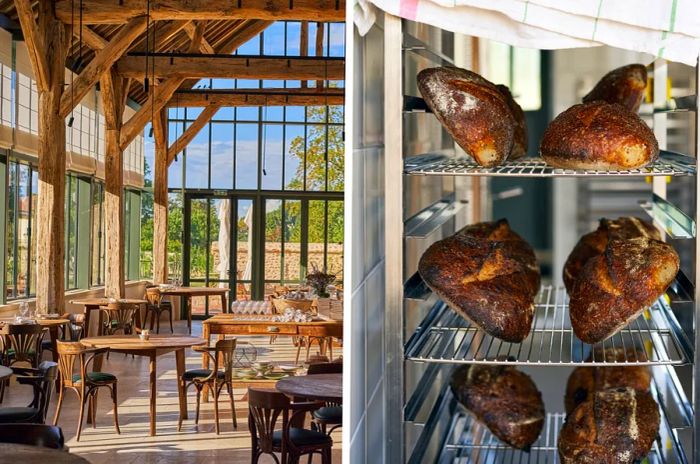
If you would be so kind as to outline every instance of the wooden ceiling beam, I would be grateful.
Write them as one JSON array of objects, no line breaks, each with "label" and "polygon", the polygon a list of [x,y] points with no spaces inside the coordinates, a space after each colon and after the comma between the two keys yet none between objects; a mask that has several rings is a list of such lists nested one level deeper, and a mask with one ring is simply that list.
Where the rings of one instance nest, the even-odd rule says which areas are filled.
[{"label": "wooden ceiling beam", "polygon": [[[344,79],[345,67],[345,60],[341,58],[309,57],[308,58],[298,57],[293,58],[222,55],[159,55],[154,57],[153,71],[156,77],[209,78],[274,79],[301,80],[317,80],[321,79],[340,80]],[[117,61],[116,69],[120,75],[130,77],[138,77],[144,74],[143,57],[137,56],[126,56]]]},{"label": "wooden ceiling beam", "polygon": [[[235,2],[228,0],[161,0],[152,3],[150,13],[153,20],[226,20],[249,19],[278,20],[345,21],[345,0],[276,0],[239,0]],[[133,17],[146,14],[148,0],[82,0],[83,11],[82,18],[84,24],[106,24],[123,23]],[[78,21],[77,15],[71,16],[71,0],[56,0],[55,5],[56,15],[64,22]]]},{"label": "wooden ceiling beam", "polygon": [[129,47],[128,51],[133,51],[144,52],[151,48],[152,48],[153,35],[153,29],[155,26],[155,50],[157,51],[182,30],[191,25],[191,21],[187,20],[176,20],[165,23],[156,23],[150,27],[148,37],[150,46],[147,46],[146,39],[146,35],[140,38]]},{"label": "wooden ceiling beam", "polygon": [[[86,45],[95,51],[99,51],[106,47],[109,42],[89,27],[83,24],[82,31],[82,38]],[[78,28],[74,28],[73,33],[76,38],[80,38],[80,34],[81,30]]]},{"label": "wooden ceiling beam", "polygon": [[203,109],[200,114],[182,134],[180,137],[178,137],[168,149],[167,154],[167,165],[169,166],[172,162],[177,154],[187,147],[187,146],[213,117],[219,109],[220,105],[210,105]]},{"label": "wooden ceiling beam", "polygon": [[19,21],[21,25],[24,38],[27,48],[37,86],[39,90],[48,91],[50,85],[48,65],[48,60],[45,54],[45,42],[46,38],[42,36],[34,16],[31,0],[15,0],[14,2]]},{"label": "wooden ceiling beam", "polygon": [[344,104],[344,88],[315,89],[297,88],[292,89],[284,88],[280,89],[252,89],[210,90],[177,91],[166,107],[204,107],[212,105],[229,107],[250,106],[307,106],[340,105]]},{"label": "wooden ceiling beam", "polygon": [[140,16],[132,19],[116,34],[102,50],[100,50],[68,88],[63,93],[60,104],[60,116],[64,118],[68,116],[75,106],[89,91],[123,54],[127,48],[147,27],[146,16]]},{"label": "wooden ceiling beam", "polygon": [[210,45],[204,37],[204,33],[206,28],[206,22],[200,21],[195,25],[190,22],[185,29],[185,31],[191,39],[191,46],[189,50],[192,53],[200,52],[208,54],[215,54],[214,48]]}]

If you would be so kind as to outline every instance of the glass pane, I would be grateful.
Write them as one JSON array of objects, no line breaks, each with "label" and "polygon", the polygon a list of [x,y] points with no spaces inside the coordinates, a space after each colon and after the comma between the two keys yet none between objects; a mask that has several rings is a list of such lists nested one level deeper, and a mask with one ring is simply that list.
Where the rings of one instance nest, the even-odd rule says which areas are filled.
[{"label": "glass pane", "polygon": [[96,183],[93,185],[92,206],[92,223],[91,227],[92,243],[91,272],[92,286],[102,285],[104,282],[103,265],[104,255],[104,229],[103,206],[103,185]]},{"label": "glass pane", "polygon": [[31,227],[30,248],[31,246],[30,255],[30,287],[29,291],[30,295],[36,295],[37,269],[37,212],[38,190],[38,172],[32,168],[31,173],[31,216],[30,223]]},{"label": "glass pane", "polygon": [[228,123],[213,123],[212,128],[211,151],[211,188],[216,189],[233,189],[233,165],[234,155],[233,151],[234,145],[234,124]]},{"label": "glass pane", "polygon": [[284,266],[283,280],[287,282],[297,282],[305,276],[301,276],[301,200],[285,200],[284,235]]},{"label": "glass pane", "polygon": [[343,273],[344,213],[344,205],[343,201],[328,201],[328,217],[327,248],[327,272],[336,275],[336,284],[342,284],[343,278]]},{"label": "glass pane", "polygon": [[[227,224],[230,211],[229,201],[215,198],[209,200],[210,205],[209,210],[209,239],[210,243],[208,251],[209,255],[208,266],[208,279],[220,279],[225,280],[227,277],[227,269],[220,273],[222,254],[222,244],[228,258],[228,242],[226,238],[228,235],[228,227],[221,227],[222,223]],[[226,259],[225,264],[229,261]]]},{"label": "glass pane", "polygon": [[344,23],[329,23],[330,31],[330,38],[329,51],[328,55],[334,57],[345,57],[345,27]]},{"label": "glass pane", "polygon": [[259,118],[259,107],[236,107],[236,121],[257,121]]},{"label": "glass pane", "polygon": [[300,46],[301,26],[300,22],[286,22],[287,30],[287,47],[286,56],[300,56]]},{"label": "glass pane", "polygon": [[207,124],[194,138],[187,146],[185,150],[186,155],[185,159],[186,163],[186,188],[209,188],[209,124]]},{"label": "glass pane", "polygon": [[17,212],[17,163],[9,162],[8,197],[7,243],[7,259],[6,284],[8,293],[7,297],[17,297],[15,273],[17,262],[17,255],[15,251],[16,245],[16,234],[15,229],[18,223]]},{"label": "glass pane", "polygon": [[304,159],[305,141],[304,135],[305,131],[304,127],[299,125],[287,125],[285,132],[285,146],[284,150],[285,158],[285,167],[284,190],[303,190],[304,175],[303,164]]},{"label": "glass pane", "polygon": [[282,212],[282,200],[272,199],[274,200],[266,200],[265,205],[265,255],[264,278],[267,282],[268,280],[279,281],[281,278],[281,260]]},{"label": "glass pane", "polygon": [[306,190],[313,191],[326,191],[326,136],[327,138],[326,130],[327,126],[323,125],[310,125],[307,127],[306,148]]},{"label": "glass pane", "polygon": [[252,250],[252,234],[254,219],[252,204],[252,200],[244,199],[239,199],[237,207],[236,236],[236,300],[246,300],[250,299],[252,274],[252,259],[250,251]]},{"label": "glass pane", "polygon": [[327,155],[328,161],[328,191],[344,191],[344,175],[345,155],[343,136],[343,126],[328,126],[328,151]]},{"label": "glass pane", "polygon": [[284,55],[285,51],[284,29],[285,25],[284,22],[280,22],[278,21],[269,26],[263,33],[264,41],[264,49],[263,53],[266,55]]},{"label": "glass pane", "polygon": [[207,226],[208,200],[204,199],[192,199],[190,205],[191,209],[189,233],[190,239],[190,268],[189,273],[190,279],[204,279],[206,275],[207,245]]},{"label": "glass pane", "polygon": [[320,200],[309,200],[308,235],[308,271],[311,272],[315,270],[325,271],[325,250],[326,218],[326,201]]},{"label": "glass pane", "polygon": [[236,166],[235,171],[235,189],[257,189],[258,185],[258,124],[237,124],[236,132],[235,159]]},{"label": "glass pane", "polygon": [[278,190],[282,189],[282,157],[283,135],[283,126],[274,124],[265,124],[263,130],[263,137],[264,141],[263,150],[263,165],[262,188],[268,190]]},{"label": "glass pane", "polygon": [[16,245],[17,257],[17,278],[18,296],[24,296],[28,295],[29,245],[30,223],[30,183],[31,182],[29,165],[19,164],[18,191],[17,216],[17,241]]},{"label": "glass pane", "polygon": [[183,246],[182,242],[183,226],[183,203],[182,194],[178,192],[176,193],[169,193],[168,198],[169,203],[168,216],[168,273],[171,279],[182,280],[182,260]]}]

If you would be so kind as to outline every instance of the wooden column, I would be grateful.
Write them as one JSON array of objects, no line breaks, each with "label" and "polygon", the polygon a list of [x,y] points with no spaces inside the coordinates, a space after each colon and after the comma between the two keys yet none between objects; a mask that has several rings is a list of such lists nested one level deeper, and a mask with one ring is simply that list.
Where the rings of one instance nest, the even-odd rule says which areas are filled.
[{"label": "wooden column", "polygon": [[123,152],[120,146],[120,136],[124,106],[121,92],[126,92],[123,85],[122,78],[111,71],[104,74],[100,80],[100,87],[105,119],[105,196],[104,200],[105,222],[105,297],[123,298],[125,290],[125,255],[123,180]]},{"label": "wooden column", "polygon": [[153,260],[153,283],[166,283],[168,278],[168,256],[167,252],[168,244],[168,194],[167,190],[168,180],[168,143],[167,120],[167,108],[163,108],[155,117],[153,123],[155,146],[154,193]]},{"label": "wooden column", "polygon": [[39,100],[38,118],[39,132],[38,152],[39,162],[39,177],[37,211],[37,264],[36,305],[39,313],[55,313],[63,311],[65,278],[64,271],[64,223],[66,138],[65,122],[59,112],[65,77],[65,62],[67,50],[67,27],[55,17],[52,2],[48,0],[38,2],[38,20],[35,21],[30,0],[16,0],[15,4],[34,71]]}]

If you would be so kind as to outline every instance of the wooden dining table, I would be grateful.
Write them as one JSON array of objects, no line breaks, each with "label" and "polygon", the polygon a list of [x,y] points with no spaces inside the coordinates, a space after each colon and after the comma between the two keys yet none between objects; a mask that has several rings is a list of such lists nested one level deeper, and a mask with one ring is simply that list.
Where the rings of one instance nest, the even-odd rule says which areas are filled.
[{"label": "wooden dining table", "polygon": [[324,401],[338,403],[342,403],[343,394],[342,389],[342,374],[314,374],[316,375],[295,376],[287,377],[279,380],[276,384],[276,389],[291,398],[304,398],[308,400]]},{"label": "wooden dining table", "polygon": [[[205,339],[186,335],[151,334],[148,340],[141,340],[139,336],[129,335],[117,335],[82,338],[81,343],[87,346],[97,348],[108,348],[113,352],[144,356],[150,358],[150,436],[156,436],[157,368],[156,360],[158,357],[171,352],[175,352],[176,360],[177,379],[181,378],[185,371],[185,348],[207,344]],[[180,415],[184,421],[187,417],[186,392],[182,389],[178,379],[178,390]],[[101,369],[103,354],[94,359],[93,368],[98,373]]]},{"label": "wooden dining table", "polygon": [[[98,310],[102,307],[115,302],[112,298],[100,297],[96,298],[87,298],[72,300],[71,299],[70,304],[80,305],[84,306],[85,326],[85,331],[84,336],[89,336],[91,313],[96,310],[99,311],[98,327],[98,331],[97,335],[101,335],[101,328],[103,320],[103,312]],[[149,302],[144,299],[130,299],[117,299],[116,302],[120,303],[138,305],[145,305]],[[139,314],[138,322],[140,323],[140,316]]]},{"label": "wooden dining table", "polygon": [[21,444],[5,443],[0,443],[0,457],[5,457],[9,461],[0,460],[0,462],[15,462],[25,464],[90,464],[86,459],[66,451],[39,446],[33,446]]},{"label": "wooden dining table", "polygon": [[13,372],[11,368],[3,366],[0,366],[0,381],[6,380],[12,376]]},{"label": "wooden dining table", "polygon": [[161,295],[166,296],[179,296],[187,300],[184,306],[186,310],[187,321],[189,333],[191,333],[192,323],[192,297],[201,296],[218,296],[221,298],[222,310],[223,313],[228,313],[229,309],[227,305],[227,295],[229,291],[229,288],[211,287],[192,287],[181,286],[177,287],[160,287],[159,290]]}]

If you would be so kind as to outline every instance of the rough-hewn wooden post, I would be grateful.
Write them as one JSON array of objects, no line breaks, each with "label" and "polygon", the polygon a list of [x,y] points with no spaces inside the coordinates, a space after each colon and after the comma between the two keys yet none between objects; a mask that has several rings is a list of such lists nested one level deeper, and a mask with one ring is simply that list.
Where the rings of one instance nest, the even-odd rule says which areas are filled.
[{"label": "rough-hewn wooden post", "polygon": [[125,255],[123,184],[123,152],[119,144],[123,113],[122,94],[123,89],[122,79],[113,72],[107,72],[101,77],[100,86],[105,118],[105,234],[105,295],[109,297],[120,298],[124,297],[125,287]]},{"label": "rough-hewn wooden post", "polygon": [[15,4],[33,67],[39,99],[38,117],[39,133],[38,153],[39,161],[39,177],[37,211],[37,267],[36,300],[37,310],[41,313],[54,313],[64,311],[64,223],[66,136],[65,122],[59,113],[64,84],[65,62],[67,50],[67,35],[66,26],[56,18],[51,0],[40,0],[38,7],[38,21],[35,22],[30,0],[16,0]]},{"label": "rough-hewn wooden post", "polygon": [[153,237],[153,283],[166,283],[168,278],[167,238],[168,234],[168,194],[167,190],[168,180],[168,143],[167,120],[167,108],[163,108],[156,116],[153,122],[155,145],[154,188],[154,207],[153,212],[154,216]]}]

